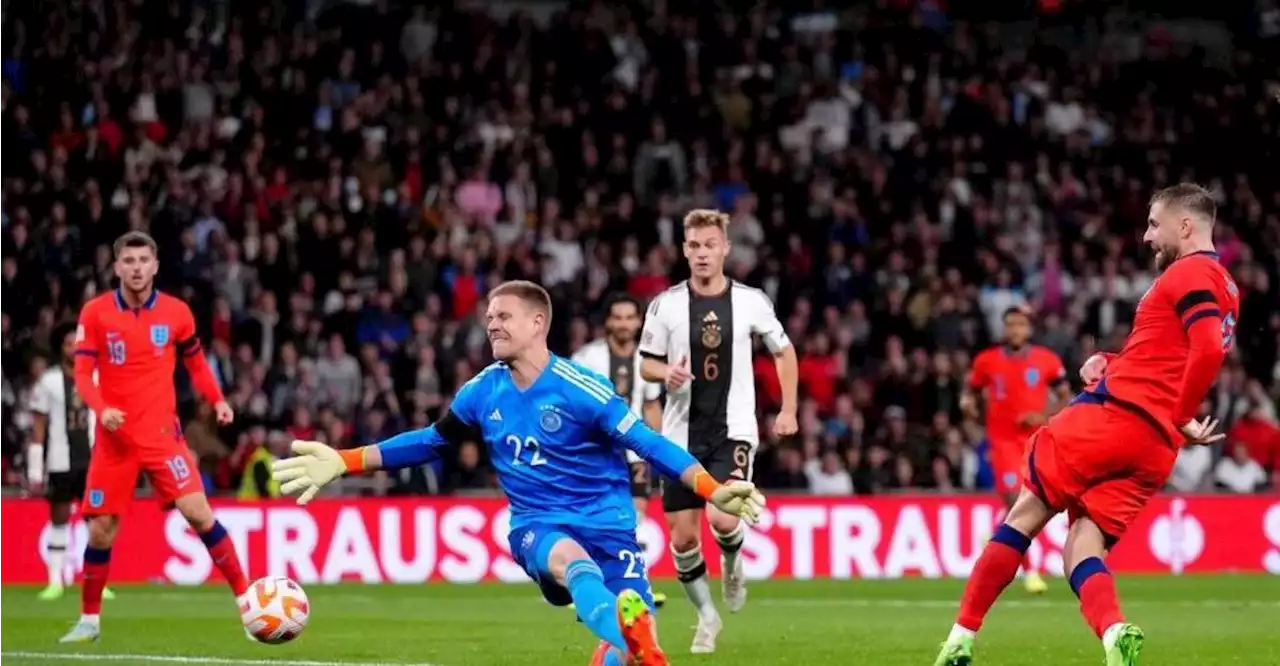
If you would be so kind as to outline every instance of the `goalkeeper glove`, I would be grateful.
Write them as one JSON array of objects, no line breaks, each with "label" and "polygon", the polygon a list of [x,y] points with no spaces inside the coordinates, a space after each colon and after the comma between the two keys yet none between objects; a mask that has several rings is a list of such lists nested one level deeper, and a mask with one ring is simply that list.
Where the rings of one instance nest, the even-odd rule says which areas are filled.
[{"label": "goalkeeper glove", "polygon": [[296,502],[300,505],[304,505],[314,498],[321,488],[347,473],[363,471],[363,448],[346,450],[339,452],[320,442],[296,440],[291,444],[295,457],[275,461],[272,465],[273,480],[281,484],[281,492],[286,495],[300,494]]},{"label": "goalkeeper glove", "polygon": [[709,473],[702,471],[694,478],[694,491],[725,513],[736,516],[753,525],[758,523],[766,502],[764,495],[750,482],[742,481],[721,484],[711,477]]}]

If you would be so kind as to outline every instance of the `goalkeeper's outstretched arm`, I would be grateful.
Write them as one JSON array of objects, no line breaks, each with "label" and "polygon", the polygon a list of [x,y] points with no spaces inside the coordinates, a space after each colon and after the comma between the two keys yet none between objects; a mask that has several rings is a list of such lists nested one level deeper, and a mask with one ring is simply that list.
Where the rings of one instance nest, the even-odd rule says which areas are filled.
[{"label": "goalkeeper's outstretched arm", "polygon": [[603,411],[605,420],[617,423],[607,431],[624,447],[629,449],[651,464],[662,474],[670,478],[678,479],[705,500],[724,511],[738,516],[755,524],[765,504],[765,497],[748,482],[722,485],[691,455],[672,441],[651,429],[619,400],[615,399]]}]

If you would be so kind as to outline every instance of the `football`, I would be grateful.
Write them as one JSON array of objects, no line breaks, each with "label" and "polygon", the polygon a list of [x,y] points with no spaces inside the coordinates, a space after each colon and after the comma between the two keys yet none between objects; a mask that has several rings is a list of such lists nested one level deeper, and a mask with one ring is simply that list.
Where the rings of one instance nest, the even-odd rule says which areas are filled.
[{"label": "football", "polygon": [[261,643],[274,645],[289,642],[301,634],[305,628],[309,618],[309,602],[306,594],[300,585],[291,579],[283,577],[265,577],[255,581],[241,598],[240,609],[242,620],[248,634]]}]

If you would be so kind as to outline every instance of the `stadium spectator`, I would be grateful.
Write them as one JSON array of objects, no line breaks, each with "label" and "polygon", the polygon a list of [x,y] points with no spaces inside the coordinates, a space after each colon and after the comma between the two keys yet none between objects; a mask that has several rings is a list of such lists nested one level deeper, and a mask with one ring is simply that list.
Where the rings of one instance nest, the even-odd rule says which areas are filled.
[{"label": "stadium spectator", "polygon": [[[488,289],[501,279],[540,279],[557,299],[553,349],[567,355],[600,325],[600,304],[615,290],[646,300],[682,278],[679,216],[694,206],[718,206],[733,214],[731,275],[766,291],[803,354],[802,435],[797,442],[766,442],[757,467],[767,485],[816,491],[804,472],[816,466],[861,493],[907,488],[968,489],[990,482],[981,429],[962,418],[956,400],[974,351],[991,343],[1005,308],[1026,303],[1036,311],[1041,339],[1074,369],[1096,349],[1115,349],[1153,277],[1138,239],[1149,191],[1182,179],[1205,183],[1219,199],[1218,244],[1243,293],[1235,346],[1209,409],[1258,457],[1252,406],[1280,401],[1280,311],[1273,286],[1280,280],[1280,151],[1273,10],[1250,26],[1202,23],[1199,30],[1235,31],[1234,40],[1149,41],[1128,22],[1097,20],[1103,31],[1055,31],[1050,24],[971,22],[984,4],[871,3],[843,11],[804,13],[785,3],[755,3],[728,17],[672,3],[516,12],[504,18],[446,4],[315,2],[315,10],[230,3],[213,12],[176,2],[172,12],[147,12],[144,5],[90,1],[6,15],[3,132],[4,463],[10,471],[26,437],[25,402],[36,359],[49,352],[49,333],[87,298],[111,287],[109,242],[128,229],[148,229],[161,244],[161,288],[192,303],[213,368],[244,423],[190,438],[225,493],[242,487],[222,442],[238,442],[255,428],[352,444],[434,418],[454,390],[489,360],[480,321]],[[393,493],[487,484],[483,448],[388,481]],[[775,412],[781,399],[771,362],[756,365],[761,415]],[[1236,448],[1208,452],[1211,464],[1235,466]],[[1107,3],[1082,3],[1101,18]]]}]

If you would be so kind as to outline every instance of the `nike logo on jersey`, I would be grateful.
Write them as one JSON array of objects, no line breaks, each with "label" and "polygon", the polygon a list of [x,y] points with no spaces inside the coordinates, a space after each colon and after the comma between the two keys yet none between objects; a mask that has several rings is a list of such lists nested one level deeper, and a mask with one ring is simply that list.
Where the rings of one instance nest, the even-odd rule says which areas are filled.
[{"label": "nike logo on jersey", "polygon": [[494,421],[501,422],[502,420],[502,416],[497,408],[495,408],[488,418],[490,421]]}]

